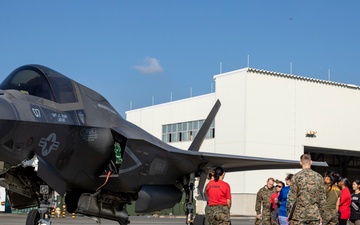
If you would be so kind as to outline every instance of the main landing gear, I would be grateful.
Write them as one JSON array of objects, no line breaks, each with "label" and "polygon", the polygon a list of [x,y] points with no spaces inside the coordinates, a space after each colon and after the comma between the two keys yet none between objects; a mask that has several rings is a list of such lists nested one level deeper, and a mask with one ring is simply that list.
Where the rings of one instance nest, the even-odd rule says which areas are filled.
[{"label": "main landing gear", "polygon": [[183,185],[185,192],[185,206],[186,224],[189,225],[206,225],[205,221],[206,221],[205,215],[195,215],[194,212],[194,200],[195,180],[195,174],[193,173],[188,177],[184,178],[184,185]]},{"label": "main landing gear", "polygon": [[194,222],[198,220],[194,220],[194,199],[195,179],[195,174],[193,173],[192,172],[188,178],[184,178],[184,182],[185,198],[185,206],[186,224],[189,225],[194,225]]}]

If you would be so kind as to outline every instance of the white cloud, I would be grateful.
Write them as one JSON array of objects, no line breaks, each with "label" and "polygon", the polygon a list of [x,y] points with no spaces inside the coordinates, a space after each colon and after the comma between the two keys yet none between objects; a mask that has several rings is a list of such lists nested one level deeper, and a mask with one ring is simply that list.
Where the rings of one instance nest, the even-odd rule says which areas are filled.
[{"label": "white cloud", "polygon": [[143,64],[141,65],[137,65],[133,67],[140,72],[147,74],[155,73],[159,73],[163,72],[163,69],[160,64],[158,60],[154,58],[148,57],[147,57],[143,60]]}]

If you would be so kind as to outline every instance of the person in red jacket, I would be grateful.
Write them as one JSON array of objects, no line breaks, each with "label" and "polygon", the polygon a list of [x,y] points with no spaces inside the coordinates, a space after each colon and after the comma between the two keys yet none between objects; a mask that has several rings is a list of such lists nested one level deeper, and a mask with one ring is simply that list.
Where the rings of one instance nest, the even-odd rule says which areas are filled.
[{"label": "person in red jacket", "polygon": [[338,200],[339,210],[339,225],[346,225],[349,218],[350,218],[350,214],[351,196],[350,189],[349,191],[350,184],[349,180],[346,178],[340,178],[338,184],[338,185],[341,190],[340,197]]},{"label": "person in red jacket", "polygon": [[273,225],[277,225],[279,224],[278,217],[278,211],[279,207],[278,202],[278,197],[281,190],[285,185],[282,181],[278,181],[276,187],[276,192],[272,194],[270,198],[271,208],[271,212],[272,216],[271,217],[271,221]]},{"label": "person in red jacket", "polygon": [[208,217],[208,221],[210,225],[230,225],[231,223],[230,217],[231,199],[231,193],[229,184],[223,181],[225,174],[225,170],[221,167],[217,167],[214,171],[214,179],[209,182],[206,187],[206,193],[208,197],[208,211],[207,213]]}]

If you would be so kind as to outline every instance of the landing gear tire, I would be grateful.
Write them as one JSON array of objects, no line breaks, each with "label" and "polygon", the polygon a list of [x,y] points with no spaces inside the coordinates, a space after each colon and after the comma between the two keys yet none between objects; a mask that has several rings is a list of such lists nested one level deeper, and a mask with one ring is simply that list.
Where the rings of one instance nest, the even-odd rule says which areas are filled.
[{"label": "landing gear tire", "polygon": [[26,225],[38,225],[38,222],[40,218],[40,215],[37,209],[32,209],[34,210],[31,210],[28,214],[26,221]]},{"label": "landing gear tire", "polygon": [[194,219],[194,221],[193,225],[205,225],[205,216],[203,215],[196,215]]}]

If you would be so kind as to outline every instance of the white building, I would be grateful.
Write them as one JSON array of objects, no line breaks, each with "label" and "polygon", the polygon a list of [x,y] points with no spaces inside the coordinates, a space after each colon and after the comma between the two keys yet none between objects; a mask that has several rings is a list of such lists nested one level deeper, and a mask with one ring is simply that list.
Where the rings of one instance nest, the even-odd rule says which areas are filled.
[{"label": "white building", "polygon": [[[331,166],[327,168],[313,168],[322,174],[327,170],[335,170],[352,181],[360,178],[360,87],[353,85],[249,68],[245,68],[213,76],[217,87],[214,93],[134,110],[126,111],[126,120],[136,124],[155,136],[166,141],[171,140],[170,144],[183,149],[187,149],[191,142],[189,136],[195,134],[197,129],[184,129],[181,136],[176,124],[196,124],[207,116],[216,100],[220,100],[222,105],[215,120],[214,129],[214,138],[205,139],[200,151],[284,159],[298,159],[304,152],[311,153],[313,160],[325,161]],[[233,206],[230,212],[234,215],[255,215],[254,205],[257,191],[265,184],[268,177],[273,177],[283,181],[287,173],[294,173],[298,170],[261,170],[227,174],[225,180],[230,183],[232,190]],[[203,208],[202,203],[198,202],[197,212],[202,214]]]},{"label": "white building", "polygon": [[0,188],[0,212],[4,212],[5,210],[6,196],[6,192],[5,188],[1,187]]}]

